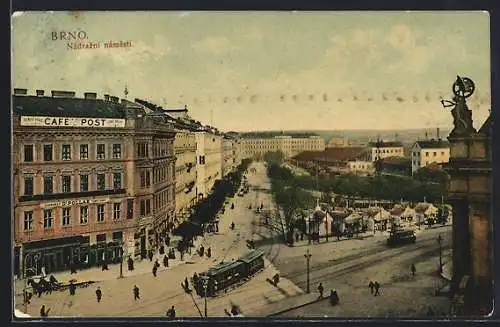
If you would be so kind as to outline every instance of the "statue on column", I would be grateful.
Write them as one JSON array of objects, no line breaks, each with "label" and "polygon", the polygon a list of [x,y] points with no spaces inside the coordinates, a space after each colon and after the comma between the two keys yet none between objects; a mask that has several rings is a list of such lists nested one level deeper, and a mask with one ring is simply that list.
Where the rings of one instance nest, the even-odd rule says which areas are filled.
[{"label": "statue on column", "polygon": [[457,78],[453,85],[453,92],[454,94],[453,101],[441,100],[442,105],[446,108],[453,106],[454,107],[451,111],[453,119],[454,128],[450,134],[451,135],[469,135],[476,132],[473,126],[472,111],[467,107],[466,98],[469,98],[473,93],[475,89],[475,84],[470,78],[457,76]]}]

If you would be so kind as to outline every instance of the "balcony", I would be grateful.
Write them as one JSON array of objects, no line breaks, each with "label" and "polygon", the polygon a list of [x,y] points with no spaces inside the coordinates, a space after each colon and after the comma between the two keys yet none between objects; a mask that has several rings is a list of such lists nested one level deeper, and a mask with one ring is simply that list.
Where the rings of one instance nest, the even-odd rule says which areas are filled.
[{"label": "balcony", "polygon": [[122,188],[123,189],[116,189],[100,190],[85,192],[58,193],[50,194],[26,195],[19,197],[19,201],[22,202],[34,201],[55,200],[73,198],[80,198],[102,196],[124,194],[126,193],[126,190]]}]

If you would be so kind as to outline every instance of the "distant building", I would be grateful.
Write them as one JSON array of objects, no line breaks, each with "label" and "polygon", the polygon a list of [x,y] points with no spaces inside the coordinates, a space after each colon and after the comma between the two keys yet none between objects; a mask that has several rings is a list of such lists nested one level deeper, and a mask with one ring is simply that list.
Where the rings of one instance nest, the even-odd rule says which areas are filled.
[{"label": "distant building", "polygon": [[230,173],[236,166],[236,156],[235,158],[236,152],[235,148],[236,146],[236,140],[225,135],[222,139],[222,149],[221,153],[222,157],[221,162],[221,167],[222,177],[224,177]]},{"label": "distant building", "polygon": [[438,164],[445,163],[449,162],[450,154],[450,146],[449,142],[442,140],[429,140],[419,141],[415,142],[411,149],[411,170],[412,174],[419,169],[427,166],[431,164]]},{"label": "distant building", "polygon": [[218,179],[222,179],[222,135],[218,134],[208,128],[207,130],[196,132],[196,143],[197,147],[196,151],[197,159],[197,175],[196,192],[198,199],[206,198],[211,192],[215,182]]},{"label": "distant building", "polygon": [[345,137],[333,137],[328,143],[326,146],[326,148],[349,147],[347,146],[351,145],[349,143],[349,139]]},{"label": "distant building", "polygon": [[404,175],[410,175],[411,167],[411,163],[409,158],[395,156],[397,157],[387,157],[380,160],[379,164],[381,173]]},{"label": "distant building", "polygon": [[370,159],[369,149],[362,147],[346,147],[342,148],[328,148],[323,151],[306,151],[292,157],[292,163],[305,169],[318,168],[322,168],[322,170],[330,172],[343,173],[355,172],[356,173],[369,173],[373,172],[374,166]]},{"label": "distant building", "polygon": [[378,141],[376,142],[368,142],[368,146],[370,149],[371,157],[371,161],[374,162],[380,159],[391,157],[404,157],[404,147],[402,143],[394,141],[390,142],[382,141]]},{"label": "distant building", "polygon": [[295,137],[284,135],[282,136],[276,136],[269,138],[245,138],[241,139],[241,149],[244,158],[261,158],[265,153],[275,151],[282,151],[286,157],[290,157],[304,151],[323,151],[325,148],[325,140],[319,136]]}]

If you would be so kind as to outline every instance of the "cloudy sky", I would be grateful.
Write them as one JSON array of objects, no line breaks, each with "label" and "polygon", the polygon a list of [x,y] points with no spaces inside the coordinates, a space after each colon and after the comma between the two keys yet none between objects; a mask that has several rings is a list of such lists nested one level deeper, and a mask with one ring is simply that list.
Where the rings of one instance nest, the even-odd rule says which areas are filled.
[{"label": "cloudy sky", "polygon": [[[70,13],[18,13],[12,18],[13,87],[26,88],[33,94],[35,89],[56,90],[75,90],[79,96],[86,92],[97,92],[100,97],[105,93],[123,97],[125,85],[129,88],[128,98],[143,98],[169,108],[188,106],[191,115],[196,119],[224,130],[317,129],[389,129],[451,127],[453,117],[440,104],[440,98],[451,99],[451,86],[458,74],[472,78],[476,84],[476,92],[470,101],[476,128],[484,121],[490,107],[490,70],[489,15],[482,12],[259,12],[222,13],[196,12],[100,12]],[[52,41],[52,32],[84,31],[88,38],[85,42],[101,42],[101,49],[69,50],[65,41]],[[132,48],[103,49],[104,41],[132,41]]]}]

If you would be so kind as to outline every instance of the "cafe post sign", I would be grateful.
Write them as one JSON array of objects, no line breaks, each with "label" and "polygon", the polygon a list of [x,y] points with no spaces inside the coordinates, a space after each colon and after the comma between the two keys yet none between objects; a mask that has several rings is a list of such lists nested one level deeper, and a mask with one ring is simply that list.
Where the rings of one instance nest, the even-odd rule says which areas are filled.
[{"label": "cafe post sign", "polygon": [[60,117],[38,116],[21,116],[20,126],[25,126],[48,127],[68,127],[91,128],[125,128],[125,119],[113,118],[100,118],[78,117]]},{"label": "cafe post sign", "polygon": [[102,199],[72,199],[55,201],[51,202],[43,203],[40,206],[43,208],[68,207],[73,206],[77,206],[95,204],[103,204],[108,202],[111,200],[108,198],[104,198]]}]

